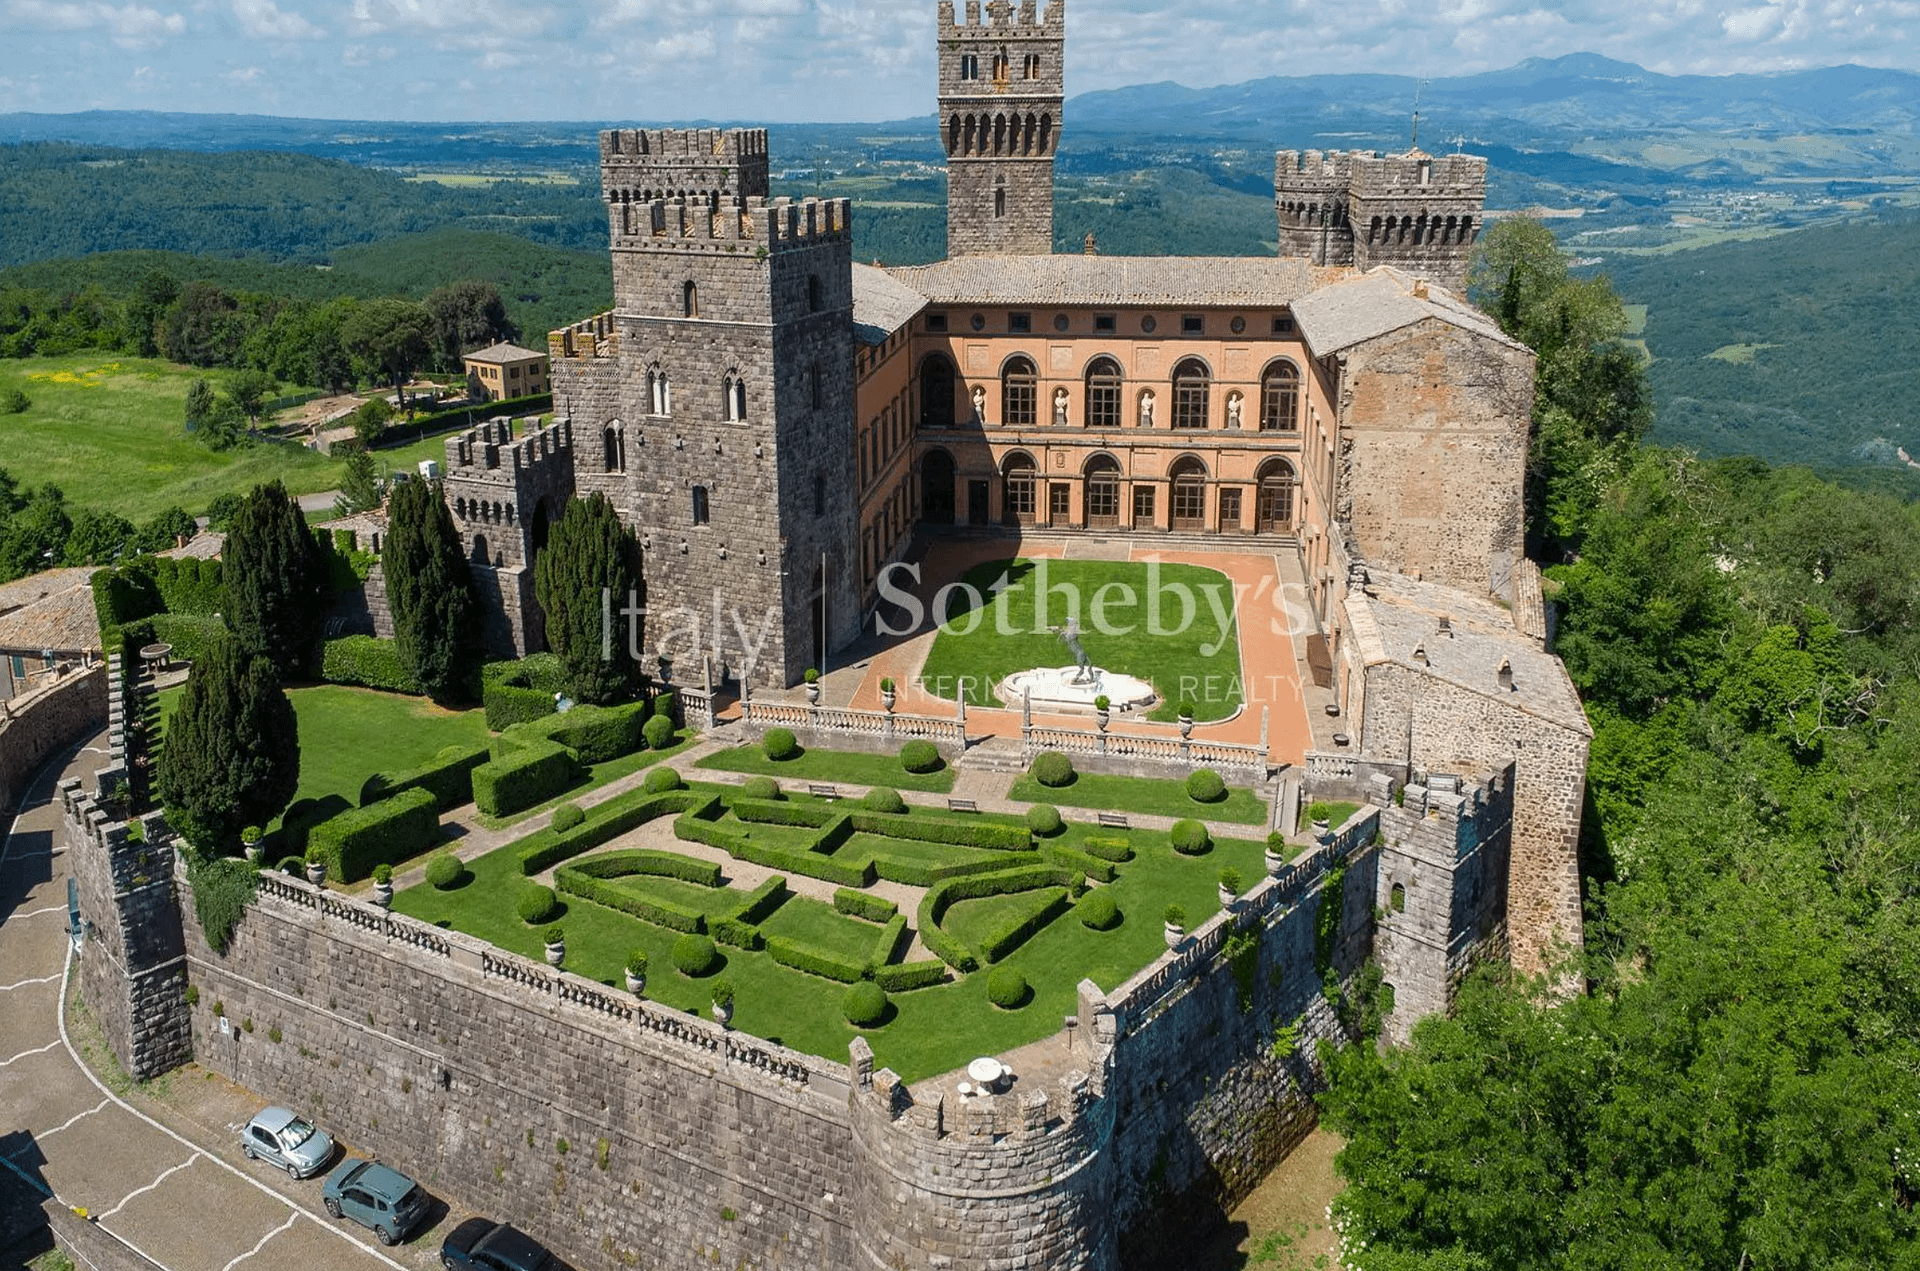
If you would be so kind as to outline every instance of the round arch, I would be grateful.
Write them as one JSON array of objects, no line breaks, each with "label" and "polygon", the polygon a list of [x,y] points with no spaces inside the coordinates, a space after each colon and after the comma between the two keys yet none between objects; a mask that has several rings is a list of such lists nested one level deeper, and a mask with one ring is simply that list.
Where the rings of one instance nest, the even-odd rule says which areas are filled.
[{"label": "round arch", "polygon": [[1119,526],[1122,468],[1116,457],[1103,452],[1095,454],[1088,459],[1082,470],[1085,485],[1083,497],[1086,523],[1089,528],[1110,528]]},{"label": "round arch", "polygon": [[1037,519],[1038,465],[1032,455],[1022,450],[1016,450],[1005,456],[1000,466],[1003,488],[1002,508],[1004,521],[1010,525],[1032,525]]},{"label": "round arch", "polygon": [[1000,368],[1001,390],[1001,412],[999,422],[1004,426],[1033,426],[1037,421],[1038,372],[1033,359],[1023,354],[1014,354],[1005,360]]},{"label": "round arch", "polygon": [[955,421],[955,396],[957,381],[956,369],[951,359],[942,353],[935,352],[927,355],[921,362],[918,376],[921,401],[921,426],[928,428],[952,428]]},{"label": "round arch", "polygon": [[1202,358],[1191,356],[1182,359],[1175,367],[1172,374],[1173,400],[1169,423],[1173,429],[1202,430],[1210,426],[1211,389],[1213,378],[1211,369]]},{"label": "round arch", "polygon": [[1292,359],[1283,357],[1270,361],[1261,373],[1261,395],[1259,429],[1263,431],[1297,432],[1299,428],[1301,372],[1299,367]]},{"label": "round arch", "polygon": [[1171,527],[1174,531],[1197,532],[1206,527],[1206,491],[1208,475],[1205,463],[1196,456],[1186,455],[1176,460],[1168,470],[1171,487]]},{"label": "round arch", "polygon": [[1256,501],[1255,532],[1261,534],[1289,534],[1294,533],[1298,483],[1298,475],[1292,463],[1285,458],[1274,457],[1262,464],[1256,475]]}]

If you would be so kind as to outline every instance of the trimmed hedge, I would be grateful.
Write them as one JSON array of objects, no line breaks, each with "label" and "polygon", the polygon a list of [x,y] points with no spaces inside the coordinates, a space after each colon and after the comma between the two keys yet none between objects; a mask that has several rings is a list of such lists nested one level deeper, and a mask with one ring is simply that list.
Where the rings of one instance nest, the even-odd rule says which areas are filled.
[{"label": "trimmed hedge", "polygon": [[995,969],[989,977],[987,991],[990,1002],[997,1007],[1010,1010],[1022,1008],[1031,997],[1031,989],[1025,976],[1015,968],[1001,967]]},{"label": "trimmed hedge", "polygon": [[869,888],[879,877],[871,860],[858,867],[825,855],[852,831],[842,817],[821,837],[821,850],[804,852],[750,842],[745,833],[717,823],[724,809],[718,797],[709,797],[707,803],[680,816],[673,825],[676,837],[721,849],[735,858],[783,872],[817,878],[844,887]]},{"label": "trimmed hedge", "polygon": [[905,915],[896,913],[883,927],[873,946],[873,954],[869,961],[869,966],[878,967],[890,964],[906,933],[907,919]]},{"label": "trimmed hedge", "polygon": [[913,740],[902,746],[899,756],[903,769],[909,773],[922,774],[936,772],[944,766],[944,760],[934,743],[924,740]]},{"label": "trimmed hedge", "polygon": [[223,562],[217,559],[154,557],[151,563],[153,580],[168,614],[210,616],[223,612],[226,606]]},{"label": "trimmed hedge", "polygon": [[961,819],[919,815],[905,818],[897,818],[861,811],[849,813],[855,829],[887,837],[998,851],[1024,852],[1034,850],[1031,834],[1024,825],[1010,825],[978,819]]},{"label": "trimmed hedge", "polygon": [[1184,855],[1200,855],[1209,851],[1212,845],[1209,833],[1201,820],[1184,819],[1175,822],[1169,832],[1171,844],[1175,851]]},{"label": "trimmed hedge", "polygon": [[650,749],[659,750],[668,749],[677,742],[676,728],[673,720],[665,716],[655,715],[645,720],[642,726],[642,734],[645,745]]},{"label": "trimmed hedge", "polygon": [[748,894],[731,916],[744,923],[755,924],[762,922],[780,907],[786,900],[789,894],[785,877],[779,875],[773,875]]},{"label": "trimmed hedge", "polygon": [[426,867],[426,881],[437,890],[447,890],[459,883],[467,875],[464,863],[452,852],[441,852],[432,857]]},{"label": "trimmed hedge", "polygon": [[1065,845],[1055,846],[1050,845],[1042,851],[1045,859],[1103,883],[1113,882],[1118,872],[1112,863]]},{"label": "trimmed hedge", "polygon": [[777,727],[768,730],[763,738],[763,750],[769,760],[778,762],[796,757],[802,751],[792,730]]},{"label": "trimmed hedge", "polygon": [[704,915],[668,902],[644,898],[611,886],[602,879],[611,875],[592,875],[577,867],[564,867],[556,872],[556,881],[561,891],[628,914],[639,919],[670,930],[693,934],[705,933]]},{"label": "trimmed hedge", "polygon": [[1106,931],[1117,925],[1120,920],[1120,911],[1110,891],[1102,889],[1091,891],[1081,898],[1075,907],[1075,913],[1083,925],[1093,930]]},{"label": "trimmed hedge", "polygon": [[650,794],[665,794],[684,789],[686,784],[678,772],[669,767],[656,767],[648,772],[643,782],[643,790]]},{"label": "trimmed hedge", "polygon": [[1028,829],[1033,835],[1048,836],[1059,833],[1063,827],[1062,816],[1054,805],[1041,803],[1030,806],[1025,815],[1025,821]]},{"label": "trimmed hedge", "polygon": [[395,864],[418,855],[439,840],[439,817],[434,795],[423,789],[413,789],[366,807],[344,812],[311,828],[307,848],[326,862],[328,877],[343,884],[369,877],[376,864]]},{"label": "trimmed hedge", "polygon": [[711,889],[722,887],[722,869],[717,863],[698,860],[675,852],[635,849],[599,855],[566,867],[561,872],[575,873],[598,879],[640,876],[665,877]]},{"label": "trimmed hedge", "polygon": [[498,732],[519,724],[540,719],[555,713],[556,705],[551,694],[521,685],[502,683],[488,683],[483,686],[482,699],[489,729]]},{"label": "trimmed hedge", "polygon": [[861,806],[866,810],[877,813],[894,815],[903,814],[906,810],[905,801],[897,790],[885,787],[874,787],[861,799]]},{"label": "trimmed hedge", "polygon": [[489,746],[483,745],[456,745],[445,748],[429,763],[415,769],[394,774],[374,773],[362,786],[359,797],[361,806],[365,807],[412,789],[424,789],[434,795],[438,809],[444,812],[474,801],[473,788],[473,771],[489,760]]},{"label": "trimmed hedge", "polygon": [[564,746],[573,751],[582,764],[598,764],[635,752],[643,747],[642,727],[647,720],[647,703],[641,702],[611,707],[579,705],[563,713],[552,714],[527,722],[514,725],[507,731],[516,740],[545,740]]},{"label": "trimmed hedge", "polygon": [[550,828],[557,833],[564,833],[584,823],[586,815],[583,809],[576,803],[565,803],[555,809],[550,820]]},{"label": "trimmed hedge", "polygon": [[889,992],[904,992],[945,982],[949,964],[936,958],[928,960],[877,967],[873,976],[874,982]]},{"label": "trimmed hedge", "polygon": [[678,705],[677,693],[670,691],[663,691],[656,694],[652,701],[652,714],[656,717],[661,717],[673,720],[677,719]]},{"label": "trimmed hedge", "polygon": [[746,799],[759,800],[778,800],[783,797],[778,783],[774,778],[765,776],[754,776],[747,779],[740,787],[740,795]]},{"label": "trimmed hedge", "polygon": [[1226,798],[1226,785],[1219,773],[1211,769],[1201,768],[1189,774],[1185,782],[1185,788],[1188,798],[1198,803],[1216,803]]},{"label": "trimmed hedge", "polygon": [[544,741],[534,743],[477,767],[471,772],[474,800],[482,814],[502,816],[536,806],[562,793],[580,780],[582,774],[573,752],[560,745]]},{"label": "trimmed hedge", "polygon": [[148,619],[153,631],[154,641],[172,645],[172,658],[193,662],[201,661],[215,645],[226,638],[227,631],[223,620],[216,617],[185,613],[158,613]]},{"label": "trimmed hedge", "polygon": [[1045,751],[1036,757],[1030,767],[1030,774],[1042,785],[1052,788],[1061,788],[1069,785],[1075,780],[1077,775],[1068,756],[1058,751]]},{"label": "trimmed hedge", "polygon": [[395,642],[364,635],[353,635],[324,641],[320,678],[327,683],[366,687],[383,691],[419,695],[424,691],[407,670],[401,659]]},{"label": "trimmed hedge", "polygon": [[721,917],[713,920],[709,925],[709,932],[717,942],[750,951],[757,951],[765,946],[761,931],[757,926],[732,917]]},{"label": "trimmed hedge", "polygon": [[801,804],[769,801],[742,797],[731,801],[729,806],[737,819],[747,822],[813,829],[822,829],[842,815],[825,804]]},{"label": "trimmed hedge", "polygon": [[867,977],[869,964],[855,962],[838,954],[810,946],[780,936],[768,936],[765,941],[766,951],[776,962],[795,969],[845,983],[854,983]]},{"label": "trimmed hedge", "polygon": [[842,998],[842,1010],[848,1022],[856,1027],[869,1027],[877,1025],[885,1018],[889,1003],[885,992],[878,984],[871,981],[863,981],[851,987]]},{"label": "trimmed hedge", "polygon": [[[920,937],[930,950],[958,971],[974,971],[982,961],[981,951],[973,950],[941,928],[940,921],[949,906],[956,901],[1055,887],[1071,892],[1085,883],[1070,871],[1056,866],[1028,866],[991,873],[968,875],[943,880],[929,888],[918,908],[918,928]],[[1005,944],[1009,932],[995,932],[982,947],[991,946],[1002,954],[1011,948]],[[1057,910],[1047,914],[1048,922]]]},{"label": "trimmed hedge", "polygon": [[861,891],[839,888],[834,895],[834,907],[839,912],[877,923],[888,923],[898,912],[897,905],[890,900]]},{"label": "trimmed hedge", "polygon": [[1045,906],[992,932],[981,942],[980,953],[983,961],[990,964],[998,962],[1048,925],[1070,905],[1070,890],[1065,886],[1045,889],[1050,898]]},{"label": "trimmed hedge", "polygon": [[1132,859],[1134,855],[1130,840],[1119,837],[1088,836],[1080,845],[1080,849],[1086,853],[1104,860],[1119,863],[1123,863]]},{"label": "trimmed hedge", "polygon": [[676,815],[701,805],[708,797],[688,792],[649,796],[643,791],[629,793],[595,807],[587,821],[572,830],[561,832],[550,829],[528,837],[519,858],[521,872],[529,877],[570,859],[661,816]]},{"label": "trimmed hedge", "polygon": [[531,884],[522,893],[517,905],[518,914],[522,921],[530,925],[544,925],[556,917],[561,907],[557,894],[553,888],[540,884]]},{"label": "trimmed hedge", "polygon": [[676,939],[671,950],[671,960],[680,972],[691,977],[705,976],[715,970],[720,956],[713,940],[704,936],[688,934]]}]

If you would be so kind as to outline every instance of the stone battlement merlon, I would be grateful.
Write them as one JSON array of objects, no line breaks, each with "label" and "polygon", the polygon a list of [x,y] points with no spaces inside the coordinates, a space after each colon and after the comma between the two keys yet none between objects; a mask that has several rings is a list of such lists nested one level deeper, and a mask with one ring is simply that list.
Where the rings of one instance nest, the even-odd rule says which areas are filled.
[{"label": "stone battlement merlon", "polygon": [[1377,151],[1357,151],[1283,150],[1276,153],[1275,178],[1277,186],[1283,181],[1296,186],[1311,182],[1327,182],[1343,186],[1351,179],[1355,160],[1377,158]]},{"label": "stone battlement merlon", "polygon": [[618,205],[614,251],[781,251],[813,247],[836,241],[851,241],[852,209],[851,199],[808,199],[798,202],[784,197],[772,200],[752,199],[739,206],[724,207],[716,211],[681,199],[641,201]]},{"label": "stone battlement merlon", "polygon": [[766,158],[769,154],[768,133],[765,129],[662,128],[658,129],[613,129],[599,133],[602,161],[621,159],[659,162],[688,161],[708,162],[715,159],[731,159],[737,162],[752,157]]},{"label": "stone battlement merlon", "polygon": [[990,0],[983,6],[980,0],[966,0],[964,23],[957,22],[953,0],[939,0],[938,19],[942,38],[954,35],[1014,36],[1027,35],[1058,37],[1064,34],[1065,18],[1065,0],[1050,0],[1042,16],[1036,0],[1022,0],[1017,7],[1009,0]]},{"label": "stone battlement merlon", "polygon": [[1487,177],[1487,161],[1484,157],[1462,154],[1431,157],[1410,154],[1380,157],[1369,156],[1353,164],[1352,191],[1358,197],[1409,196],[1483,198]]},{"label": "stone battlement merlon", "polygon": [[446,441],[445,477],[448,481],[465,480],[513,481],[519,474],[555,465],[572,463],[571,421],[563,418],[516,438],[513,419],[489,420]]},{"label": "stone battlement merlon", "polygon": [[548,351],[551,360],[617,357],[619,350],[619,335],[614,312],[610,310],[551,332],[548,336]]},{"label": "stone battlement merlon", "polygon": [[766,129],[662,129],[604,130],[600,135],[603,197],[610,203],[638,199],[696,196],[717,201],[766,196],[770,193],[770,149]]}]

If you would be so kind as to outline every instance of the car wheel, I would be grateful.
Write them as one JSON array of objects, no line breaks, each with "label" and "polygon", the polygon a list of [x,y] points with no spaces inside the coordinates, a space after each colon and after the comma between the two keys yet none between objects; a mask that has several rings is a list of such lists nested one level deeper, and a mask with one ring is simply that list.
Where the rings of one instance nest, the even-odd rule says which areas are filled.
[{"label": "car wheel", "polygon": [[446,1271],[460,1271],[460,1268],[454,1257],[449,1253],[443,1252],[441,1256],[441,1262]]},{"label": "car wheel", "polygon": [[243,1146],[244,1153],[247,1159],[251,1161],[257,1159],[256,1153],[252,1146],[249,1144]]},{"label": "car wheel", "polygon": [[298,1164],[293,1162],[288,1162],[285,1168],[290,1178],[296,1181],[300,1180],[301,1176]]},{"label": "car wheel", "polygon": [[324,1201],[324,1207],[329,1216],[334,1219],[338,1219],[343,1215],[339,1204],[336,1200],[329,1198]]},{"label": "car wheel", "polygon": [[397,1236],[384,1227],[376,1227],[376,1234],[383,1245],[390,1246],[397,1244]]}]

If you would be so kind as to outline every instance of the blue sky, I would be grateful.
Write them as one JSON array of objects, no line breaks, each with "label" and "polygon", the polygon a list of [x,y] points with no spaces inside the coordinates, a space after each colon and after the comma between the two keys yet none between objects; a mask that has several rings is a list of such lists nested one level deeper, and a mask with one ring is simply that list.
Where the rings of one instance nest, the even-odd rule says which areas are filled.
[{"label": "blue sky", "polygon": [[[376,119],[713,119],[783,121],[892,119],[931,113],[933,0],[594,0],[566,5],[524,0],[0,0],[0,110],[151,109]],[[1602,5],[1589,0],[1352,0],[1069,0],[1069,93],[1165,80],[1200,86],[1278,75],[1347,71],[1449,75],[1508,66],[1526,58],[1589,50],[1672,74],[1765,71],[1851,62],[1920,71],[1920,0],[1752,3],[1669,0]]]}]

